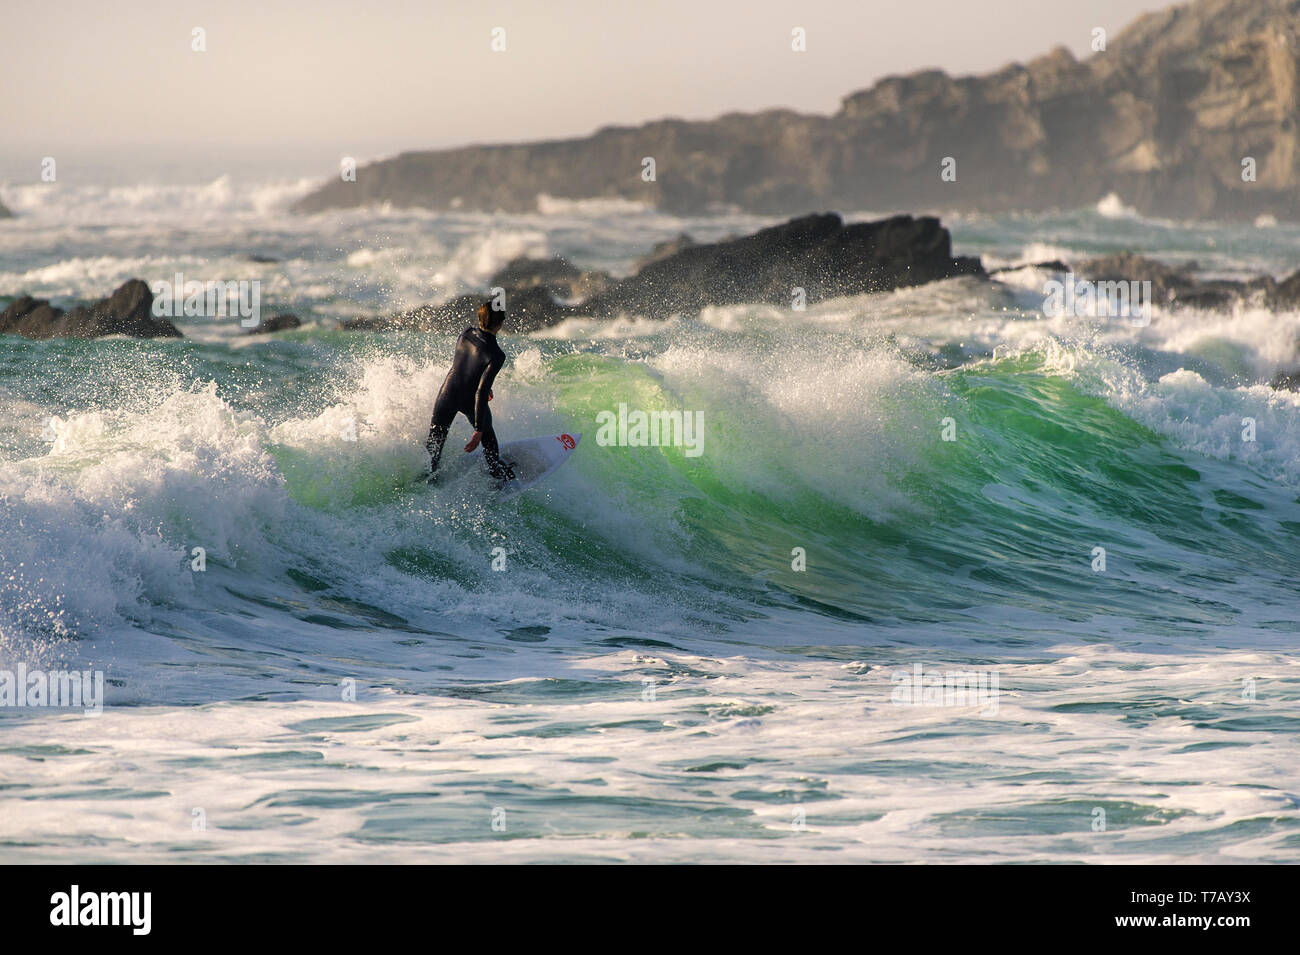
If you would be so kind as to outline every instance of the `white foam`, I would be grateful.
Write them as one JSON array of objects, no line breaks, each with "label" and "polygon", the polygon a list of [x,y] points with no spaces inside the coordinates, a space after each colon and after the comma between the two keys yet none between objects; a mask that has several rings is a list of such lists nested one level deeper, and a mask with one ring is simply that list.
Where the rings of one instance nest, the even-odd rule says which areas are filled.
[{"label": "white foam", "polygon": [[319,181],[307,178],[239,184],[224,175],[204,183],[176,184],[101,185],[64,181],[12,184],[6,190],[6,204],[17,214],[36,223],[76,223],[80,225],[147,222],[154,225],[173,223],[219,222],[230,218],[253,219],[284,211],[292,202],[319,186]]},{"label": "white foam", "polygon": [[541,192],[536,199],[538,213],[547,216],[622,216],[648,212],[652,207],[646,203],[619,197],[573,199],[557,198]]},{"label": "white foam", "polygon": [[1095,208],[1098,214],[1105,218],[1112,219],[1130,219],[1138,217],[1136,211],[1131,207],[1126,205],[1117,193],[1111,192],[1097,202]]},{"label": "white foam", "polygon": [[[228,703],[197,707],[109,707],[100,718],[54,717],[9,726],[8,775],[24,786],[0,811],[0,836],[11,862],[171,862],[296,860],[323,863],[538,861],[1004,863],[1156,863],[1295,861],[1286,825],[1254,826],[1251,820],[1294,818],[1296,743],[1287,733],[1252,730],[1248,723],[1287,718],[1294,706],[1295,661],[1288,655],[1256,651],[1145,653],[1080,643],[1061,645],[1051,658],[982,663],[1001,678],[997,714],[963,708],[892,705],[890,676],[912,659],[867,647],[851,668],[832,660],[755,653],[610,650],[568,654],[552,671],[602,689],[585,699],[542,694],[525,706],[445,695],[401,694],[362,682],[357,702],[340,702],[334,679],[322,675],[314,700]],[[493,685],[498,692],[538,687],[543,680],[506,680]],[[1260,682],[1259,700],[1243,701],[1238,690],[1246,678]],[[1205,730],[1195,722],[1242,721],[1241,731]],[[499,653],[492,661],[500,673],[513,657]],[[41,747],[41,759],[25,758],[25,747]],[[1228,735],[1239,745],[1206,746]]]},{"label": "white foam", "polygon": [[142,412],[76,412],[56,424],[56,438],[47,454],[30,460],[0,463],[0,498],[8,515],[0,525],[0,549],[10,564],[24,568],[10,582],[25,592],[23,603],[38,614],[18,624],[27,630],[48,627],[60,633],[149,612],[142,598],[156,605],[183,599],[193,581],[186,561],[192,547],[203,547],[214,561],[255,561],[262,528],[282,517],[285,500],[280,478],[253,431],[230,411],[211,386],[167,394]]}]

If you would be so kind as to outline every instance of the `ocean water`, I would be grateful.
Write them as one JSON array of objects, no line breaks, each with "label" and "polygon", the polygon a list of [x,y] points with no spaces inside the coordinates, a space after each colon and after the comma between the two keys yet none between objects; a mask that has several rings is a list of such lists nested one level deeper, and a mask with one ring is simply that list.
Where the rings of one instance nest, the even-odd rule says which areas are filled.
[{"label": "ocean water", "polygon": [[[537,334],[510,336],[492,410],[502,439],[574,430],[588,437],[545,485],[503,502],[472,472],[434,488],[418,485],[429,413],[454,343],[448,335],[344,333],[336,323],[479,289],[512,256],[556,254],[623,274],[655,243],[684,231],[705,240],[766,225],[746,215],[679,218],[624,204],[542,202],[536,215],[440,214],[383,209],[298,218],[282,211],[311,181],[220,179],[163,185],[6,185],[4,201],[22,217],[0,224],[0,297],[31,293],[64,303],[100,297],[129,277],[260,280],[263,313],[294,310],[306,323],[293,333],[248,338],[233,319],[179,319],[185,341],[0,341],[0,670],[101,671],[103,712],[0,705],[0,862],[750,861],[855,862],[1293,862],[1300,859],[1300,542],[1300,397],[1267,383],[1299,362],[1300,314],[1155,312],[1148,327],[1102,317],[1044,318],[1042,271],[1018,269],[999,288],[967,279],[789,309],[749,305],[670,319],[575,320]],[[1133,248],[1231,276],[1300,265],[1300,228],[1218,226],[1139,219],[1115,198],[1095,208],[1038,216],[946,216],[958,249],[993,266]],[[599,445],[596,415],[619,407],[700,414],[703,450]],[[990,692],[905,693],[918,672]],[[447,445],[452,458],[470,430],[461,420]]]}]

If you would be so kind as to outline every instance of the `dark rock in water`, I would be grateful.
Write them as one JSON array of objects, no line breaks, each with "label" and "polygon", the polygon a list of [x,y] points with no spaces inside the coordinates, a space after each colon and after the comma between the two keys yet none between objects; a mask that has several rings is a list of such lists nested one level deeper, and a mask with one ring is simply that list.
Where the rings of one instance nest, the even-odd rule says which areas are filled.
[{"label": "dark rock in water", "polygon": [[262,319],[256,327],[246,331],[248,335],[266,334],[295,329],[301,326],[301,320],[295,315],[290,313],[277,315]]},{"label": "dark rock in water", "polygon": [[506,292],[506,303],[509,327],[511,332],[526,332],[548,327],[574,315],[578,311],[577,307],[558,304],[549,290],[540,286],[529,287]]},{"label": "dark rock in water", "polygon": [[261,264],[271,264],[280,262],[280,258],[260,253],[250,253],[247,258],[251,262]]},{"label": "dark rock in water", "polygon": [[2,203],[0,203],[0,219],[11,218],[13,217],[13,213]]},{"label": "dark rock in water", "polygon": [[[874,222],[845,225],[838,215],[827,213],[792,220],[745,237],[704,244],[686,241],[656,257],[631,277],[614,281],[574,306],[555,301],[554,286],[584,274],[567,263],[515,260],[492,280],[505,289],[509,331],[532,331],[575,316],[611,318],[624,313],[660,319],[675,314],[694,314],[707,306],[752,303],[792,305],[796,288],[803,289],[806,304],[837,296],[889,290],[961,275],[985,276],[978,258],[951,256],[951,237],[935,218],[903,216]],[[409,329],[425,331],[457,331],[474,322],[481,295],[468,294],[439,305],[423,306],[389,318],[353,320],[343,327],[360,330]]]},{"label": "dark rock in water", "polygon": [[[951,76],[936,69],[889,77],[844,98],[835,114],[813,115],[778,109],[701,121],[665,119],[638,126],[606,127],[585,138],[407,153],[359,168],[356,182],[330,181],[293,205],[300,213],[387,203],[442,209],[534,211],[540,193],[563,199],[621,198],[692,214],[719,203],[761,214],[790,215],[812,208],[873,209],[1040,210],[1091,206],[1113,193],[1144,216],[1249,220],[1266,213],[1282,220],[1300,220],[1300,82],[1300,6],[1293,0],[1199,0],[1144,14],[1124,30],[1111,32],[1105,49],[1080,62],[1064,48],[978,76]],[[656,182],[641,180],[641,160],[656,159]],[[1257,177],[1244,182],[1242,160],[1257,159]],[[941,177],[943,159],[952,158],[954,176]]]},{"label": "dark rock in water", "polygon": [[1030,268],[1065,273],[1070,271],[1069,266],[1057,260],[1028,263],[1030,262],[1020,263],[991,270],[988,275],[992,276],[1004,273],[1017,271],[1026,268]]},{"label": "dark rock in water", "polygon": [[341,321],[339,328],[349,331],[372,331],[379,332],[393,330],[394,326],[388,317],[372,317],[368,316]]},{"label": "dark rock in water", "polygon": [[[562,258],[538,259],[520,257],[511,261],[490,278],[487,285],[504,289],[508,318],[507,331],[526,332],[554,324],[573,314],[573,309],[559,302],[557,298],[573,299],[586,297],[592,291],[606,287],[613,280],[604,272],[584,272]],[[486,294],[463,294],[438,305],[423,305],[392,316],[356,319],[344,323],[343,327],[350,330],[410,330],[428,332],[458,332],[477,322],[476,313]]]},{"label": "dark rock in water", "polygon": [[1300,310],[1300,270],[1298,270],[1287,278],[1276,284],[1269,297],[1270,306],[1278,310]]},{"label": "dark rock in water", "polygon": [[763,303],[791,306],[796,288],[803,289],[808,304],[832,297],[889,290],[962,275],[985,276],[978,258],[953,258],[950,235],[935,218],[900,216],[880,221],[845,225],[839,216],[829,213],[798,218],[742,238],[689,246],[654,261],[636,273],[582,303],[580,313],[606,318],[625,313],[655,317],[695,313],[706,306]]},{"label": "dark rock in water", "polygon": [[339,327],[349,331],[389,331],[398,328],[395,317],[368,317],[344,320]]},{"label": "dark rock in water", "polygon": [[1097,282],[1150,282],[1153,301],[1158,304],[1169,304],[1179,297],[1181,293],[1190,293],[1198,284],[1192,273],[1195,268],[1195,262],[1179,266],[1172,266],[1132,252],[1126,251],[1085,261],[1077,268],[1078,277]]},{"label": "dark rock in water", "polygon": [[489,286],[522,287],[540,285],[550,287],[565,285],[581,277],[583,271],[559,256],[548,259],[536,259],[525,257],[517,257],[495,273],[489,281]]},{"label": "dark rock in water", "polygon": [[1196,276],[1197,263],[1191,262],[1174,266],[1130,252],[1123,252],[1083,262],[1077,269],[1079,277],[1096,282],[1151,282],[1152,303],[1175,308],[1198,308],[1208,310],[1227,310],[1242,304],[1280,310],[1300,307],[1300,271],[1281,283],[1270,276],[1259,276],[1243,281],[1227,279],[1201,279]]},{"label": "dark rock in water", "polygon": [[656,243],[650,252],[636,261],[634,265],[634,271],[638,271],[646,266],[675,254],[697,244],[693,238],[685,233],[680,233],[676,238]]},{"label": "dark rock in water", "polygon": [[165,337],[183,337],[181,332],[170,322],[152,315],[153,295],[148,285],[140,279],[130,279],[107,298],[88,306],[80,306],[67,311],[51,306],[48,301],[22,296],[11,303],[0,316],[0,334],[16,334],[35,339],[64,338],[92,338],[117,334],[140,338]]},{"label": "dark rock in water", "polygon": [[462,295],[438,305],[421,305],[402,313],[389,316],[369,317],[350,320],[343,323],[342,327],[347,330],[378,331],[405,330],[427,332],[458,332],[467,326],[476,322],[476,310],[483,300],[483,295]]},{"label": "dark rock in water", "polygon": [[51,334],[34,334],[42,328],[52,327],[63,312],[51,306],[47,300],[36,299],[27,295],[22,295],[12,301],[0,315],[0,334],[21,334],[27,337],[40,338],[57,337]]},{"label": "dark rock in water", "polygon": [[488,287],[500,287],[508,291],[541,287],[547,289],[555,296],[566,299],[582,299],[608,286],[613,279],[605,272],[589,272],[579,269],[559,256],[548,259],[535,259],[520,257],[511,261],[491,277]]}]

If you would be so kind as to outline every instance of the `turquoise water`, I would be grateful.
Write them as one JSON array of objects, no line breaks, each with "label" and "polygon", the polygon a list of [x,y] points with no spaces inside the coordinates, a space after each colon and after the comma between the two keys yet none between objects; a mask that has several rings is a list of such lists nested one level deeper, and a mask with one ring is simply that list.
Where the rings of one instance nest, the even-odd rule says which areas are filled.
[{"label": "turquoise water", "polygon": [[[373,213],[293,219],[275,211],[300,187],[219,183],[142,198],[86,188],[68,210],[24,193],[11,203],[25,218],[0,227],[0,293],[89,299],[132,275],[259,278],[266,306],[303,315],[303,329],[267,338],[243,338],[235,322],[182,321],[187,341],[0,342],[0,667],[102,669],[107,681],[103,715],[0,707],[0,857],[8,861],[1294,861],[1300,848],[1295,582],[1300,565],[1300,401],[1266,382],[1295,361],[1300,315],[1161,313],[1144,330],[1103,319],[1045,319],[1038,308],[1044,274],[1022,269],[995,289],[967,280],[824,303],[802,312],[739,306],[661,322],[577,320],[541,334],[509,337],[493,410],[502,439],[570,430],[589,436],[545,486],[502,502],[470,471],[434,489],[417,483],[429,411],[452,348],[450,336],[340,332],[334,322],[477,288],[514,254],[558,254],[621,273],[655,242],[685,230],[705,239],[759,224],[741,216],[685,221],[645,211],[583,207],[524,217]],[[1134,247],[1237,274],[1294,263],[1300,229],[1239,230],[1140,220],[1109,208],[1049,216],[954,219],[958,250],[997,264]],[[623,404],[647,411],[694,411],[704,423],[703,452],[597,444],[596,414]],[[900,682],[917,669],[997,680],[995,697],[899,700]],[[167,203],[188,209],[185,227],[166,222]]]}]

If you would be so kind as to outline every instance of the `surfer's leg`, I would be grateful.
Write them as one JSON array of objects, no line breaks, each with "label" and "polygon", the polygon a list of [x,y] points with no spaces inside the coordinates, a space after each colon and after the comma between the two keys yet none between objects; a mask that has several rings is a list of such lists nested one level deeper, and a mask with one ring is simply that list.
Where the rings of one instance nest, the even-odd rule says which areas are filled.
[{"label": "surfer's leg", "polygon": [[490,475],[494,478],[499,480],[512,479],[514,476],[507,465],[503,464],[500,459],[498,442],[493,428],[490,423],[486,423],[480,428],[481,442],[485,462]]},{"label": "surfer's leg", "polygon": [[441,453],[452,422],[456,413],[454,409],[449,410],[441,402],[436,405],[432,416],[430,432],[426,442],[426,448],[430,455],[430,477],[436,472],[439,466]]}]

